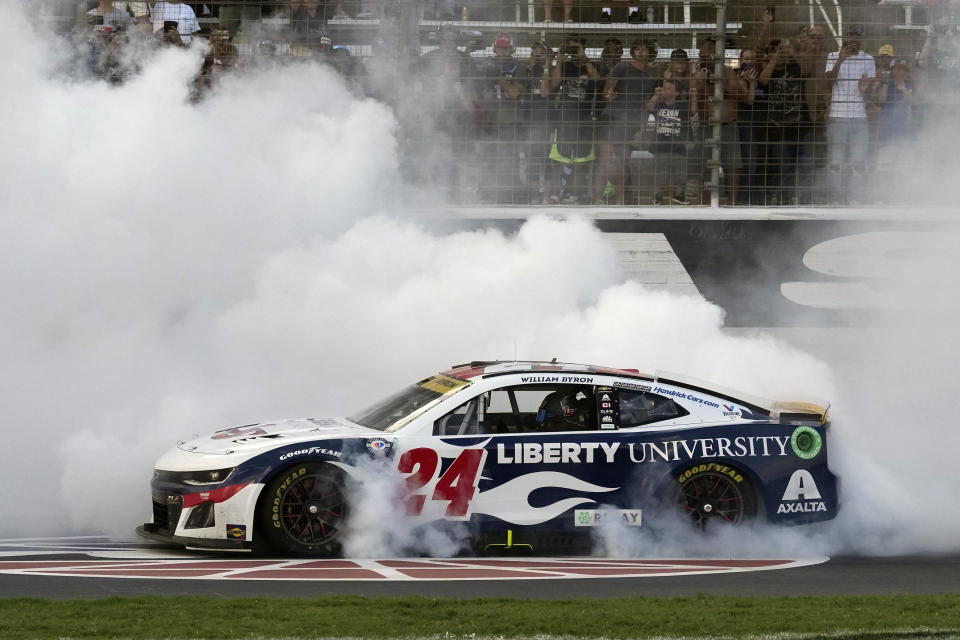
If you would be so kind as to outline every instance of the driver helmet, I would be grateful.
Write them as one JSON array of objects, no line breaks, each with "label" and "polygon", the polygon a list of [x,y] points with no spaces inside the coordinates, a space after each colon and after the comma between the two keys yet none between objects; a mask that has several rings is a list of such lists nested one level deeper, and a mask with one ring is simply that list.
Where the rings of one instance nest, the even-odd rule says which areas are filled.
[{"label": "driver helmet", "polygon": [[547,428],[565,427],[582,429],[591,428],[590,419],[591,395],[585,390],[581,388],[575,388],[555,391],[546,396],[541,403],[536,418],[537,424]]}]

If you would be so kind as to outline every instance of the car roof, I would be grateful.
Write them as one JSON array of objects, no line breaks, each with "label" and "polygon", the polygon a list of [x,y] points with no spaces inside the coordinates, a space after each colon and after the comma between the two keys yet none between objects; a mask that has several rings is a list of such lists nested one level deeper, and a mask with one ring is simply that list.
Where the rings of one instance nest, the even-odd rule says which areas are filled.
[{"label": "car roof", "polygon": [[[672,373],[659,371],[652,375],[644,373],[632,368],[620,368],[553,361],[496,361],[473,361],[468,363],[456,364],[441,374],[448,376],[473,382],[496,376],[512,374],[552,372],[559,372],[610,375],[669,385],[731,401],[744,406],[756,413],[769,416],[774,411],[778,403],[717,385]],[[821,413],[826,413],[826,408],[830,405],[827,402]]]},{"label": "car roof", "polygon": [[457,364],[441,374],[461,379],[474,381],[478,379],[501,375],[521,373],[548,372],[587,373],[620,376],[650,381],[655,381],[655,376],[642,373],[637,369],[623,368],[617,368],[571,363],[564,363],[552,361],[473,361],[469,363]]}]

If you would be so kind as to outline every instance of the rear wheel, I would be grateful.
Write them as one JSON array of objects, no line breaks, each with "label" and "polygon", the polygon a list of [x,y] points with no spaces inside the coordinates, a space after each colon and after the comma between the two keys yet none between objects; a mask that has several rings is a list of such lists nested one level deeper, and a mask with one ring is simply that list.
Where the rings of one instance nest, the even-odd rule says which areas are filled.
[{"label": "rear wheel", "polygon": [[320,463],[303,463],[287,469],[272,479],[264,489],[264,496],[260,503],[258,517],[259,530],[273,551],[296,556],[323,557],[338,554],[345,524],[349,509],[345,496],[343,474],[332,465]]},{"label": "rear wheel", "polygon": [[736,525],[755,514],[755,502],[753,488],[741,472],[728,466],[709,463],[694,466],[684,471],[678,478],[679,484],[675,501],[681,511],[689,516],[695,527],[701,529],[718,524]]}]

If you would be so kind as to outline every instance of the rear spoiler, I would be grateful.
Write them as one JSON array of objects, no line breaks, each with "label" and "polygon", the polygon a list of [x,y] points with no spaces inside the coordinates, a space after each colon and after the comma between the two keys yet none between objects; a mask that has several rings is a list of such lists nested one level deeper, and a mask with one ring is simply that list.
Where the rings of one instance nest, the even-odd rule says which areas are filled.
[{"label": "rear spoiler", "polygon": [[829,413],[830,403],[822,401],[778,401],[771,404],[771,416],[781,422],[808,421],[817,420],[822,426],[829,421]]}]

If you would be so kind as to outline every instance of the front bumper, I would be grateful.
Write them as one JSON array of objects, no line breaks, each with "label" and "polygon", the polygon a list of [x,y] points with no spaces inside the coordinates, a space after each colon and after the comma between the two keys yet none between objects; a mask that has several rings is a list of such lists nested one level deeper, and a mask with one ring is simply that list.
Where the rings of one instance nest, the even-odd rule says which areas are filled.
[{"label": "front bumper", "polygon": [[152,541],[161,543],[166,545],[196,549],[228,550],[235,551],[252,551],[253,543],[245,540],[202,538],[197,538],[174,535],[167,530],[150,521],[136,528],[136,533],[142,537]]},{"label": "front bumper", "polygon": [[154,480],[152,484],[152,521],[137,529],[140,535],[170,544],[201,547],[236,548],[244,543],[252,543],[256,504],[263,485],[258,483],[228,485],[199,491],[194,487]]}]

